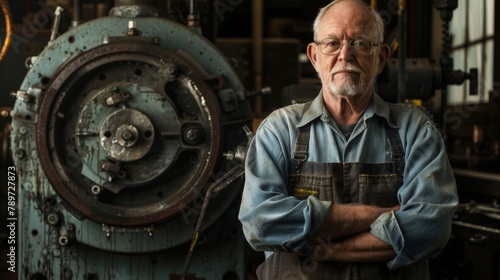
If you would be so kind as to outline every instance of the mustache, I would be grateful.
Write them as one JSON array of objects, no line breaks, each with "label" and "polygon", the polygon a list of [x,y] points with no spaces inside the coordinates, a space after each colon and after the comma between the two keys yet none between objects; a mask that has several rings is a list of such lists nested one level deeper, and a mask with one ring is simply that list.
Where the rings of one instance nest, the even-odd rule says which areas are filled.
[{"label": "mustache", "polygon": [[339,72],[346,72],[344,71],[354,72],[360,74],[362,73],[360,68],[356,66],[352,65],[345,65],[337,67],[336,67],[332,69],[331,74],[333,75]]}]

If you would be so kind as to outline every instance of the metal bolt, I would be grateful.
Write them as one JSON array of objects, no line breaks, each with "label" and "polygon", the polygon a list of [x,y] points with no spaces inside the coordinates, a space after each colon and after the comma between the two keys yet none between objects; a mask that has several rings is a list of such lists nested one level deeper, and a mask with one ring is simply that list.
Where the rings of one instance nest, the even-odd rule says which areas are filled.
[{"label": "metal bolt", "polygon": [[132,132],[128,130],[124,130],[121,135],[122,139],[127,141],[132,139],[133,137],[133,136]]},{"label": "metal bolt", "polygon": [[103,190],[102,189],[99,185],[93,185],[91,188],[91,190],[92,194],[96,195],[101,194],[99,193]]},{"label": "metal bolt", "polygon": [[224,152],[223,155],[226,159],[230,160],[234,160],[235,156],[235,153],[232,151],[227,151],[229,152]]},{"label": "metal bolt", "polygon": [[140,31],[136,28],[137,26],[136,22],[134,21],[129,21],[128,24],[128,29],[126,35],[131,36],[133,36],[140,35]]},{"label": "metal bolt", "polygon": [[21,126],[20,128],[19,126],[19,133],[23,135],[25,135],[27,132],[27,130],[25,126]]},{"label": "metal bolt", "polygon": [[169,64],[166,69],[166,71],[168,74],[173,76],[174,75],[177,73],[177,67],[176,69],[175,65],[171,64]]},{"label": "metal bolt", "polygon": [[106,171],[110,172],[117,173],[120,171],[120,166],[117,164],[108,161],[101,163],[101,168]]},{"label": "metal bolt", "polygon": [[47,222],[52,225],[57,225],[59,223],[60,219],[58,214],[56,213],[52,213],[47,216]]},{"label": "metal bolt", "polygon": [[18,92],[11,92],[11,96],[15,97],[17,100],[25,102],[29,102],[31,100],[31,96],[25,91],[21,90],[16,91]]},{"label": "metal bolt", "polygon": [[119,103],[123,101],[123,99],[122,95],[118,94],[116,94],[111,96],[106,99],[106,103],[108,106],[112,106]]},{"label": "metal bolt", "polygon": [[198,129],[192,128],[188,128],[185,133],[185,137],[188,141],[193,142],[197,141],[199,137],[199,133]]},{"label": "metal bolt", "polygon": [[124,124],[122,125],[116,129],[115,134],[118,138],[117,140],[119,145],[123,147],[132,147],[139,139],[139,134],[138,130],[135,126],[128,124]]},{"label": "metal bolt", "polygon": [[69,240],[68,236],[64,235],[62,235],[58,238],[60,239],[58,240],[60,245],[63,246],[67,246],[69,244]]},{"label": "metal bolt", "polygon": [[25,67],[29,69],[30,68],[32,68],[33,64],[37,61],[38,57],[36,56],[31,56],[33,57],[28,57],[25,61]]}]

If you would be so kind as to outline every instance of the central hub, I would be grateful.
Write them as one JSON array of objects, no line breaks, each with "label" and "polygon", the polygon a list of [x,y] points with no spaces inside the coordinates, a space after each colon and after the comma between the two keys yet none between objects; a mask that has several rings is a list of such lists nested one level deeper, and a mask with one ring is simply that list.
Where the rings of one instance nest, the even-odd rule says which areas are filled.
[{"label": "central hub", "polygon": [[115,135],[117,136],[118,143],[123,147],[131,147],[135,144],[136,144],[139,138],[139,134],[137,129],[134,125],[124,124],[117,128]]},{"label": "central hub", "polygon": [[101,127],[100,132],[100,141],[101,145],[108,155],[113,158],[120,161],[127,162],[138,160],[146,155],[152,147],[154,140],[154,128],[149,118],[138,110],[130,109],[126,108],[115,111],[106,118]]}]

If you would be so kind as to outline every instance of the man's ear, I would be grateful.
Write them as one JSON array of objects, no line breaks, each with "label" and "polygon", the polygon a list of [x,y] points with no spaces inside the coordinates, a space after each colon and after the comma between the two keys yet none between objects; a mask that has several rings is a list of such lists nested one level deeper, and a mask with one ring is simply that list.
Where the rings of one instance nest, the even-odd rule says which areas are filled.
[{"label": "man's ear", "polygon": [[378,56],[379,60],[378,70],[378,74],[380,74],[382,71],[385,65],[385,64],[390,56],[391,51],[390,50],[389,46],[385,44],[382,44],[380,48],[381,48]]},{"label": "man's ear", "polygon": [[313,66],[316,70],[316,72],[319,72],[317,68],[317,58],[319,47],[316,43],[311,42],[311,43],[308,44],[307,49],[307,54],[310,61]]}]

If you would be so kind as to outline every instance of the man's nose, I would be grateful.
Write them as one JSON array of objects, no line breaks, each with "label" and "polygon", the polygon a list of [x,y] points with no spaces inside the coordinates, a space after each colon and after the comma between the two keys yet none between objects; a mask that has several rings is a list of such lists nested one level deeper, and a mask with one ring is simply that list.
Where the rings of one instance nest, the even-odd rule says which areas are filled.
[{"label": "man's nose", "polygon": [[354,51],[352,47],[348,44],[343,44],[340,49],[338,55],[337,59],[340,60],[351,61],[353,58]]}]

